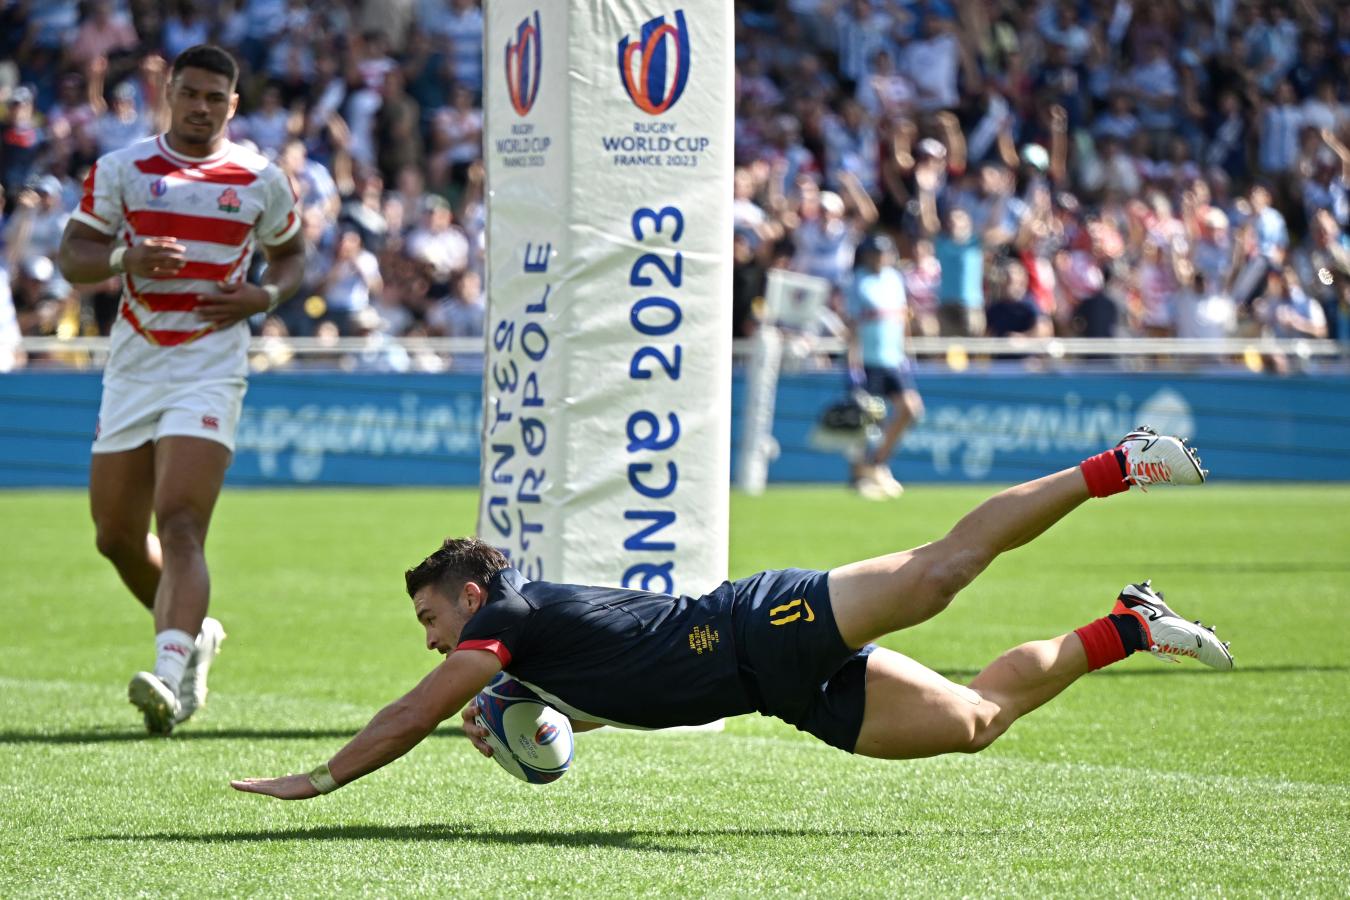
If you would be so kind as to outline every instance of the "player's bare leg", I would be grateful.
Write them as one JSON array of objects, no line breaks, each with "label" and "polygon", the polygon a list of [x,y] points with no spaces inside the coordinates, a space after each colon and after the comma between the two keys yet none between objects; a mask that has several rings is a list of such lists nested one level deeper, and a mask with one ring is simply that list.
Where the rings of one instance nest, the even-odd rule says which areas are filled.
[{"label": "player's bare leg", "polygon": [[951,600],[1000,554],[1031,541],[1091,497],[1103,497],[1126,490],[1132,485],[1203,483],[1205,473],[1193,451],[1177,439],[1141,429],[1129,434],[1116,448],[1088,459],[1079,466],[1010,488],[989,499],[965,516],[940,540],[912,549],[843,566],[829,572],[831,601],[841,636],[848,645],[857,647],[890,632],[915,625],[944,610]]},{"label": "player's bare leg", "polygon": [[904,434],[912,423],[922,416],[923,406],[919,393],[914,390],[906,390],[901,393],[892,395],[887,398],[892,408],[892,415],[888,421],[880,443],[875,452],[874,459],[877,464],[884,465],[891,457]]},{"label": "player's bare leg", "polygon": [[154,602],[157,655],[154,672],[138,672],[129,685],[130,701],[143,712],[148,731],[167,734],[185,715],[178,693],[198,640],[209,602],[210,582],[204,548],[210,519],[231,458],[231,450],[216,441],[188,436],[167,436],[155,444],[155,473],[154,512],[164,563]]},{"label": "player's bare leg", "polygon": [[857,647],[888,633],[920,623],[938,613],[999,554],[1030,541],[1089,498],[1089,491],[1081,473],[1076,467],[1013,487],[987,500],[960,520],[944,538],[920,547],[842,566],[829,572],[829,586],[835,618],[846,645]]},{"label": "player's bare leg", "polygon": [[1054,698],[1082,676],[1144,649],[1171,660],[1186,655],[1218,670],[1232,670],[1232,656],[1209,628],[1184,620],[1168,607],[1147,582],[1124,587],[1111,614],[1069,633],[1051,639],[1025,643],[1007,651],[982,670],[967,686],[959,685],[899,653],[879,648],[868,657],[865,711],[855,753],[887,759],[916,758],[950,752],[976,752],[988,746],[1021,717]]},{"label": "player's bare leg", "polygon": [[1089,671],[1080,638],[1071,633],[1055,639],[1024,644],[1002,655],[968,686],[958,684],[902,654],[879,648],[868,657],[864,718],[855,749],[857,754],[888,759],[918,758],[953,752],[975,752],[989,745],[1020,716],[1045,703]]},{"label": "player's bare leg", "polygon": [[185,436],[170,436],[158,440],[155,449],[156,482],[154,504],[156,524],[163,555],[163,571],[154,604],[156,630],[177,629],[196,635],[208,609],[210,584],[204,549],[209,524],[232,454],[225,445],[208,439]]},{"label": "player's bare leg", "polygon": [[158,538],[149,531],[154,495],[154,445],[148,442],[133,450],[111,453],[94,453],[91,458],[90,479],[90,508],[96,531],[96,544],[100,553],[111,562],[130,591],[147,609],[153,610],[162,567],[162,557]]},{"label": "player's bare leg", "polygon": [[889,466],[889,461],[907,430],[923,413],[923,402],[917,390],[909,389],[902,392],[890,395],[887,399],[891,410],[891,416],[886,422],[881,441],[868,458],[868,464],[862,474],[871,476],[890,497],[899,497],[903,492],[903,487],[895,478]]}]

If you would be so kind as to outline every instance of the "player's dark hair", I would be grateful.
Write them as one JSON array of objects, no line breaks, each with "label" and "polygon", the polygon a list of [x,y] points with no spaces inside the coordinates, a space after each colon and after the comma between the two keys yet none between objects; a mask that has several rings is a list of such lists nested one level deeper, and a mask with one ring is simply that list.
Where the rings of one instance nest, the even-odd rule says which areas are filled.
[{"label": "player's dark hair", "polygon": [[509,563],[502,553],[485,542],[472,538],[447,538],[439,548],[416,566],[404,572],[407,592],[410,598],[428,585],[435,585],[445,593],[453,597],[464,583],[473,581],[485,587],[497,572],[508,567]]},{"label": "player's dark hair", "polygon": [[229,79],[231,92],[237,84],[239,71],[238,66],[231,54],[218,46],[207,44],[201,44],[190,47],[179,54],[173,64],[170,78],[177,77],[181,71],[187,68],[195,68],[223,75]]}]

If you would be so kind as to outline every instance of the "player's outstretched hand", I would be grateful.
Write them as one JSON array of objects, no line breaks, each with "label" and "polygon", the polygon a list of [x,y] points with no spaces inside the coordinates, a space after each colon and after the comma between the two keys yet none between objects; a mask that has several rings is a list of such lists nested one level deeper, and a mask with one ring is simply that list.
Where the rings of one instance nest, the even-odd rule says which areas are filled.
[{"label": "player's outstretched hand", "polygon": [[485,742],[485,738],[489,731],[475,722],[475,718],[478,714],[479,710],[475,701],[466,706],[462,712],[463,724],[463,730],[474,747],[483,755],[490,758],[493,754],[493,748]]},{"label": "player's outstretched hand", "polygon": [[268,311],[269,297],[263,289],[253,284],[241,282],[230,283],[220,282],[216,293],[206,293],[199,295],[197,313],[200,318],[221,327],[230,326],[257,313]]},{"label": "player's outstretched hand", "polygon": [[320,795],[311,783],[307,775],[295,774],[277,778],[249,778],[230,781],[231,786],[238,791],[263,794],[285,800],[309,799]]}]

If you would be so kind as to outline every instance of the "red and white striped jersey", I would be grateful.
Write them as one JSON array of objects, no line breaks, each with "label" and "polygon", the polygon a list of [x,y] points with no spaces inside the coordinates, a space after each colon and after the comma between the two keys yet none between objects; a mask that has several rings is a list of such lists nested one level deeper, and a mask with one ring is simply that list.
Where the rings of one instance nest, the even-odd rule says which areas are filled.
[{"label": "red and white striped jersey", "polygon": [[246,375],[249,329],[244,321],[221,330],[201,320],[195,313],[200,293],[216,293],[219,282],[243,282],[257,241],[271,247],[288,241],[300,229],[300,214],[288,179],[278,168],[256,152],[227,141],[219,151],[206,158],[191,158],[171,150],[162,134],[100,157],[85,179],[82,201],[71,217],[132,247],[152,236],[172,237],[186,247],[187,264],[172,277],[151,279],[126,274],[119,318],[114,325],[106,375],[149,381],[185,381]]}]

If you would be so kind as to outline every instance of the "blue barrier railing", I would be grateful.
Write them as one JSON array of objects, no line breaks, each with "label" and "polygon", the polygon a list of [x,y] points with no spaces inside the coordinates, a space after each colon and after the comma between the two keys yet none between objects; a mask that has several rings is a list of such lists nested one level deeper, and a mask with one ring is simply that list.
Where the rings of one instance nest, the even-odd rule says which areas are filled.
[{"label": "blue barrier railing", "polygon": [[[1253,375],[919,373],[928,415],[906,438],[893,466],[903,481],[1016,481],[1073,464],[1114,441],[1140,422],[1194,437],[1216,477],[1225,480],[1346,480],[1350,474],[1350,378],[1341,375],[1276,378]],[[252,377],[228,482],[237,485],[477,485],[481,395],[479,378],[469,374],[391,375],[306,372],[261,374]],[[85,485],[90,449],[100,390],[98,374],[27,372],[0,375],[0,487]],[[768,467],[771,482],[842,481],[848,468],[840,455],[814,449],[808,439],[820,410],[843,395],[840,373],[785,374],[779,384],[774,433],[782,452]],[[733,383],[733,417],[739,418],[744,382],[739,372]]]}]

